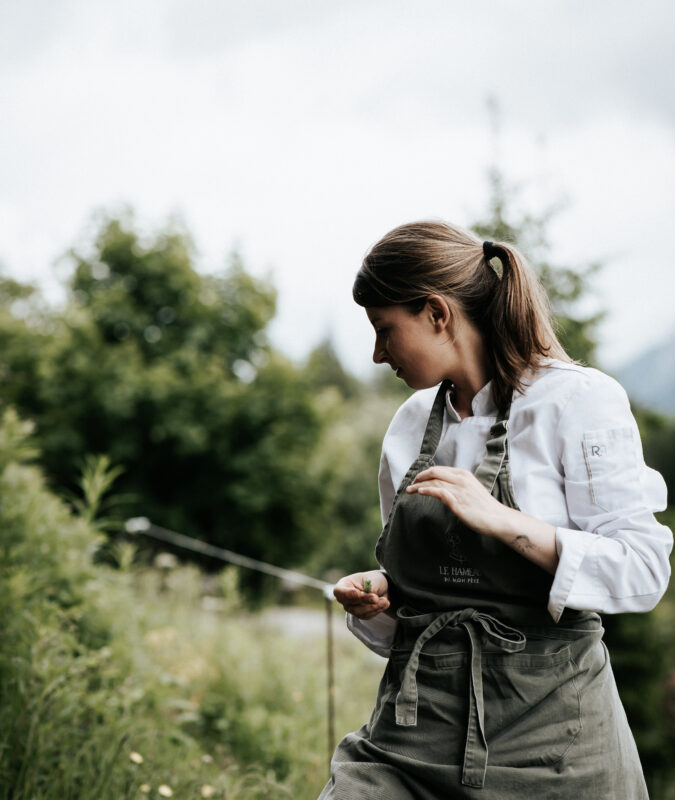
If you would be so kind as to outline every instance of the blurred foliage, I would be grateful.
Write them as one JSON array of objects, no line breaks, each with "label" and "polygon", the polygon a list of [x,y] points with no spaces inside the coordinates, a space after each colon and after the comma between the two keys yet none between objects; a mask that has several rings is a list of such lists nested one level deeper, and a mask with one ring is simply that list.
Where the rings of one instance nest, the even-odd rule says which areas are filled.
[{"label": "blurred foliage", "polygon": [[331,339],[323,339],[310,353],[306,361],[305,371],[315,393],[325,389],[330,388],[335,389],[344,400],[361,397],[363,392],[363,387],[359,380],[349,373],[344,367],[340,361]]},{"label": "blurred foliage", "polygon": [[99,456],[88,455],[83,465],[79,485],[81,496],[74,495],[71,500],[71,504],[78,515],[90,525],[98,530],[115,529],[118,523],[111,519],[102,518],[101,513],[110,502],[105,496],[123,470],[120,466],[112,466],[107,455]]},{"label": "blurred foliage", "polygon": [[640,429],[646,463],[661,473],[667,485],[670,498],[675,496],[675,418],[638,406],[633,409]]},{"label": "blurred foliage", "polygon": [[672,682],[675,675],[675,650],[672,639],[673,612],[675,605],[671,594],[667,602],[663,600],[656,610],[648,614],[603,615],[605,631],[604,640],[607,645],[619,692],[632,730],[635,737],[651,797],[655,799],[666,797],[665,792],[675,776],[672,754],[675,750],[675,713]]},{"label": "blurred foliage", "polygon": [[322,480],[325,492],[321,526],[324,535],[317,542],[306,563],[306,568],[316,574],[325,574],[336,581],[343,574],[370,568],[377,568],[374,552],[377,539],[382,526],[379,508],[377,479],[382,439],[390,420],[401,400],[397,395],[364,391],[362,395],[352,398],[341,397],[337,387],[322,390],[318,398],[329,418],[310,467]]},{"label": "blurred foliage", "polygon": [[[84,517],[77,516],[45,487],[39,468],[21,463],[32,450],[25,441],[30,428],[8,409],[0,421],[0,790],[1,800],[135,800],[144,796],[207,797],[232,800],[287,797],[305,800],[316,797],[326,778],[324,649],[289,640],[262,618],[253,618],[241,609],[236,569],[229,568],[218,575],[203,575],[194,567],[174,567],[167,576],[154,569],[134,567],[133,545],[122,541],[117,570],[91,562],[102,536]],[[371,705],[380,669],[356,640],[346,641],[338,667],[338,730],[340,734],[363,723],[363,709]]]},{"label": "blurred foliage", "polygon": [[86,454],[100,453],[125,469],[119,481],[120,490],[133,499],[125,512],[150,516],[154,522],[281,565],[301,559],[316,532],[314,509],[320,507],[321,486],[307,468],[323,423],[305,374],[269,347],[264,330],[275,309],[274,289],[247,274],[236,254],[224,275],[201,275],[192,267],[192,243],[184,232],[172,229],[144,239],[134,229],[132,219],[105,219],[93,242],[86,242],[70,254],[75,266],[70,282],[70,300],[62,313],[45,313],[39,321],[18,318],[11,312],[16,297],[30,296],[30,289],[5,280],[0,296],[7,299],[0,311],[2,398],[36,421],[43,463],[53,484],[73,490]]},{"label": "blurred foliage", "polygon": [[556,322],[556,331],[563,347],[572,358],[587,364],[593,363],[597,344],[597,328],[605,313],[582,314],[578,303],[588,295],[591,280],[601,267],[600,263],[593,263],[583,267],[558,266],[549,260],[550,246],[547,233],[548,226],[560,207],[553,205],[537,214],[523,213],[516,218],[512,214],[514,203],[514,191],[507,186],[505,178],[499,169],[493,167],[488,174],[490,193],[487,214],[470,225],[471,229],[485,239],[508,242],[514,245],[524,254],[537,273],[549,297]]},{"label": "blurred foliage", "polygon": [[[675,588],[672,583],[664,599],[650,614],[626,614],[602,617],[606,632],[605,638],[610,652],[620,694],[639,749],[651,797],[656,798],[675,797],[675,786],[670,794],[667,789],[675,782],[675,765],[671,756],[675,749],[675,638],[673,634],[675,622]],[[642,439],[645,462],[661,474],[667,485],[670,498],[675,492],[675,419],[637,405],[632,406]],[[675,530],[675,510],[670,508],[657,516],[662,523]]]},{"label": "blurred foliage", "polygon": [[134,220],[131,216],[124,219],[105,219],[93,243],[69,253],[76,268],[69,284],[74,304],[71,317],[77,319],[76,308],[82,309],[101,340],[109,345],[132,341],[139,357],[148,365],[181,352],[220,357],[231,375],[238,360],[249,361],[267,344],[263,331],[275,312],[275,292],[246,274],[238,254],[233,254],[229,271],[223,276],[201,276],[193,267],[194,249],[188,233],[172,226],[146,241],[134,229]]}]

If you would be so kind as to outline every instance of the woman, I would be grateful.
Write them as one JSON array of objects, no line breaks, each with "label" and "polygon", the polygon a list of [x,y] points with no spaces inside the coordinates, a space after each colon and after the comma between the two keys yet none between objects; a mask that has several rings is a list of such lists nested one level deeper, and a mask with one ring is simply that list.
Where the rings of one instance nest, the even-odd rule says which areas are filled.
[{"label": "woman", "polygon": [[338,744],[322,800],[474,798],[595,798],[637,800],[648,797],[637,752],[618,696],[602,636],[600,613],[650,611],[662,596],[669,578],[670,531],[655,521],[652,513],[665,507],[665,482],[644,464],[638,433],[625,393],[613,379],[572,362],[556,339],[543,289],[520,254],[510,244],[482,242],[465,230],[444,223],[426,222],[396,227],[367,254],[354,284],[354,299],[364,307],[376,334],[374,361],[391,367],[416,392],[397,412],[384,439],[380,473],[380,490],[384,527],[375,551],[382,569],[342,577],[333,591],[347,611],[350,629],[375,651],[389,658],[369,723]]}]

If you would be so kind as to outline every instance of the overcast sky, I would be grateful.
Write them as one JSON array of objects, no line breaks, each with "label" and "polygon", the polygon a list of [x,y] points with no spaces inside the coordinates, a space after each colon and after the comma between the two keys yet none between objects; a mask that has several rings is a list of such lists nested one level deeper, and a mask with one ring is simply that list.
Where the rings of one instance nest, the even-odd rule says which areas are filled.
[{"label": "overcast sky", "polygon": [[395,224],[438,216],[466,225],[484,212],[488,195],[486,171],[496,156],[485,98],[497,97],[503,121],[496,162],[509,181],[522,185],[519,206],[533,213],[563,198],[568,206],[551,223],[552,262],[571,265],[601,260],[606,264],[597,281],[597,302],[609,312],[602,329],[601,362],[610,369],[673,331],[675,286],[672,246],[675,206],[675,4],[662,0],[416,0],[238,0],[0,0],[0,262],[10,274],[38,281],[56,298],[54,260],[85,234],[93,211],[133,205],[144,228],[159,226],[178,213],[195,236],[202,270],[218,270],[236,245],[252,273],[269,276],[279,290],[279,312],[271,330],[276,345],[296,359],[329,333],[349,367],[362,373],[370,358],[371,338],[365,315],[351,303],[350,285],[366,248]]}]

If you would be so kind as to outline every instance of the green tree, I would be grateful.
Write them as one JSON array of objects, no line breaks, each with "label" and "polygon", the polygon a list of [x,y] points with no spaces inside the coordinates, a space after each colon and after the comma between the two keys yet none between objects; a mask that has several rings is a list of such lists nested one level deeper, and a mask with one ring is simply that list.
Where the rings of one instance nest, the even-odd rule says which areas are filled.
[{"label": "green tree", "polygon": [[642,437],[645,461],[662,475],[668,487],[668,493],[671,498],[675,496],[675,418],[634,405],[634,409]]},{"label": "green tree", "polygon": [[231,372],[238,360],[249,361],[258,350],[268,345],[263,331],[275,312],[275,291],[248,275],[237,253],[233,254],[228,272],[224,275],[201,275],[193,267],[194,247],[188,234],[175,225],[159,233],[150,242],[143,242],[133,226],[133,216],[122,219],[105,219],[93,245],[73,250],[70,255],[76,266],[69,286],[75,306],[84,310],[104,343],[113,345],[132,340],[145,361],[151,363],[185,349],[222,358]]},{"label": "green tree", "polygon": [[360,381],[344,369],[330,340],[325,340],[310,353],[305,365],[305,377],[315,392],[324,415],[324,429],[314,453],[311,468],[319,477],[324,488],[323,502],[318,512],[322,517],[321,528],[329,534],[320,539],[305,566],[315,574],[323,573],[336,578],[346,573],[377,566],[374,554],[375,546],[381,527],[377,477],[383,436],[396,409],[411,392],[390,370],[376,369],[370,380]]},{"label": "green tree", "polygon": [[357,398],[343,401],[336,392],[324,391],[321,396],[327,415],[327,422],[312,461],[312,469],[319,475],[326,490],[321,510],[322,520],[321,526],[326,535],[318,542],[307,563],[307,568],[314,573],[325,573],[336,579],[342,575],[359,570],[377,567],[374,554],[376,542],[381,529],[377,477],[382,439],[390,420],[401,400],[396,396],[365,392]]},{"label": "green tree", "polygon": [[359,380],[347,371],[342,364],[331,339],[326,338],[311,350],[306,362],[305,371],[308,380],[315,391],[320,391],[328,387],[336,389],[342,397],[346,399],[355,397],[362,391],[363,387]]},{"label": "green tree", "polygon": [[[302,372],[270,348],[264,331],[275,310],[275,292],[270,286],[248,274],[235,254],[226,273],[202,276],[193,266],[193,246],[184,231],[171,227],[152,237],[140,237],[131,218],[103,220],[95,238],[70,253],[75,265],[70,284],[70,300],[63,313],[45,313],[34,327],[4,311],[0,319],[0,339],[14,344],[0,355],[0,366],[7,377],[0,392],[37,423],[37,437],[49,478],[59,487],[73,489],[86,454],[105,454],[124,469],[117,486],[133,499],[126,511],[253,556],[287,564],[302,558],[316,534],[311,511],[322,489],[306,465],[321,429],[321,416]],[[29,291],[6,286],[6,291]]]},{"label": "green tree", "polygon": [[39,380],[39,364],[50,333],[50,327],[44,316],[45,312],[40,303],[38,292],[34,286],[0,276],[0,397],[5,404],[28,405],[34,400],[35,388]]}]

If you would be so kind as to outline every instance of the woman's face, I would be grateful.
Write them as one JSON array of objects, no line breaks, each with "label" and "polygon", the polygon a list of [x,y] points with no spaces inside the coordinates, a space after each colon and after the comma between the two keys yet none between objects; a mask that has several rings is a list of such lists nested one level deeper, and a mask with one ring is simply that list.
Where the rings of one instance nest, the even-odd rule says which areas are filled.
[{"label": "woman's face", "polygon": [[414,389],[428,388],[437,384],[446,377],[447,345],[447,336],[442,336],[439,331],[433,308],[428,304],[417,314],[412,314],[402,305],[366,308],[366,313],[376,333],[373,361],[378,364],[389,364],[399,377],[410,387]]}]

